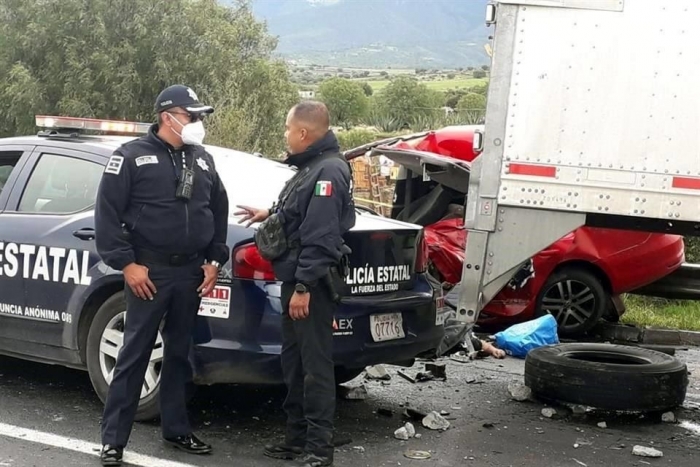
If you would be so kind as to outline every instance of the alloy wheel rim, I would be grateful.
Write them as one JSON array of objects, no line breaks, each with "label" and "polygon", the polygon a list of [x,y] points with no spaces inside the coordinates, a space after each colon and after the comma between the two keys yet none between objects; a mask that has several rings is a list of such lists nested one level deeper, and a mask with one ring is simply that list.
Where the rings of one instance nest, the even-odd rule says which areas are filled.
[{"label": "alloy wheel rim", "polygon": [[576,328],[584,325],[594,315],[598,303],[595,295],[593,291],[586,283],[576,280],[564,280],[554,284],[545,292],[542,302],[542,308],[543,312],[551,314],[555,317],[560,327],[567,329]]},{"label": "alloy wheel rim", "polygon": [[[99,351],[99,363],[103,377],[109,386],[112,380],[113,374],[116,364],[117,357],[123,345],[124,333],[124,327],[126,312],[122,311],[113,317],[107,324],[104,329],[100,338]],[[153,350],[150,356],[148,366],[142,387],[140,398],[142,399],[154,393],[158,386],[160,379],[163,359],[164,345],[161,333],[159,330]]]}]

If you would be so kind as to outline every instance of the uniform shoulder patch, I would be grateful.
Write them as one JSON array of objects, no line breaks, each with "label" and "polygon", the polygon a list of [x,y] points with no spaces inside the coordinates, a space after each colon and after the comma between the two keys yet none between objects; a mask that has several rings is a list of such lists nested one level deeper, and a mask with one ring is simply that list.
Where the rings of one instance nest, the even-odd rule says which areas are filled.
[{"label": "uniform shoulder patch", "polygon": [[117,155],[116,154],[111,156],[105,168],[104,172],[110,174],[119,175],[122,167],[124,159],[123,156]]},{"label": "uniform shoulder patch", "polygon": [[147,155],[145,156],[141,156],[136,158],[135,161],[137,167],[139,167],[146,164],[158,164],[158,160],[157,156],[153,155]]},{"label": "uniform shoulder patch", "polygon": [[316,182],[314,194],[315,196],[326,197],[330,197],[332,194],[332,181],[322,181],[320,180]]}]

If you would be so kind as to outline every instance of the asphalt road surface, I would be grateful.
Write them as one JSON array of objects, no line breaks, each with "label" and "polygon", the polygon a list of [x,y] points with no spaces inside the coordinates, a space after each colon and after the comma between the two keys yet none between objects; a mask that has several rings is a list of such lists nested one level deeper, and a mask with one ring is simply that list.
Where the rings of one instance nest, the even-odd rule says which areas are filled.
[{"label": "asphalt road surface", "polygon": [[[541,415],[543,404],[536,402],[515,402],[507,391],[509,382],[522,381],[523,361],[510,358],[503,360],[486,359],[464,364],[447,359],[447,380],[412,384],[396,374],[398,368],[388,367],[391,381],[366,381],[359,377],[347,386],[365,385],[369,394],[365,400],[338,400],[337,437],[352,439],[337,450],[335,466],[499,466],[547,467],[672,465],[676,467],[700,465],[700,350],[693,349],[676,354],[689,365],[691,382],[684,407],[675,412],[680,422],[672,425],[641,416],[591,413],[548,420]],[[87,373],[0,357],[0,467],[63,467],[99,465],[99,425],[102,405],[92,390]],[[282,435],[284,416],[280,409],[284,391],[280,388],[217,386],[201,388],[191,406],[191,418],[198,434],[214,445],[215,453],[205,457],[192,456],[172,450],[161,443],[158,424],[136,424],[125,457],[129,465],[155,467],[222,466],[283,466],[289,464],[263,457],[260,450],[266,442],[277,440]],[[432,431],[413,421],[420,437],[401,442],[392,434],[407,421],[402,414],[406,405],[424,411],[446,411],[451,427],[443,432]],[[664,455],[661,459],[642,458],[631,455],[635,444],[660,449]],[[405,457],[408,450],[429,451],[431,459],[416,460]],[[414,367],[403,371],[411,375],[423,370],[424,362],[418,362]],[[604,420],[608,428],[597,427]]]}]

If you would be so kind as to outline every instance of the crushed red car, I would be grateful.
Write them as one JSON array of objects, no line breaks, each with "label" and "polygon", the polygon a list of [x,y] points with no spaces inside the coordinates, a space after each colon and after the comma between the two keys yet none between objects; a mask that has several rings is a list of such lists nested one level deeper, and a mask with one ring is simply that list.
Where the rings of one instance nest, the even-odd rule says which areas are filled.
[{"label": "crushed red car", "polygon": [[[574,335],[588,332],[601,318],[616,322],[625,310],[619,296],[654,282],[675,271],[685,260],[682,236],[586,227],[581,227],[538,253],[482,310],[477,324],[482,327],[500,327],[529,320],[547,313],[554,315],[558,322],[560,335]],[[433,275],[448,293],[460,281],[468,232],[463,227],[464,205],[468,189],[471,164],[476,157],[472,148],[474,133],[481,125],[447,127],[433,131],[386,140],[347,152],[345,157],[352,158],[370,151],[371,156],[384,155],[400,166],[391,217],[423,226]]]}]

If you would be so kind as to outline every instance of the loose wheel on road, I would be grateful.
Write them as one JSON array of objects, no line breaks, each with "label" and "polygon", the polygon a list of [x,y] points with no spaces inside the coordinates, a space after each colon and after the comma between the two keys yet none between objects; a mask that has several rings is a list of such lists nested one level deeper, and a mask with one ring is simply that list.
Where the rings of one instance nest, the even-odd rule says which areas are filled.
[{"label": "loose wheel on road", "polygon": [[572,343],[541,347],[528,352],[525,363],[525,383],[535,394],[544,399],[583,405],[601,409],[628,411],[664,411],[674,409],[683,403],[688,385],[687,366],[674,357],[657,351],[636,347],[606,344],[586,343]]}]

